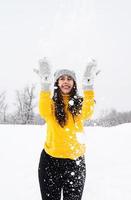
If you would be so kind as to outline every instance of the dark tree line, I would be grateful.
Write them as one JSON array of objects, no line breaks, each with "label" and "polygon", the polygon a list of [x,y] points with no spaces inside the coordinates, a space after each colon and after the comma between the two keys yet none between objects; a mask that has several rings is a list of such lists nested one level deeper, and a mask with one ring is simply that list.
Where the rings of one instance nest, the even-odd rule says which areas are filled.
[{"label": "dark tree line", "polygon": [[41,119],[39,115],[34,112],[34,110],[37,105],[35,91],[35,86],[31,85],[33,86],[26,86],[23,90],[19,91],[17,90],[15,95],[16,99],[14,103],[15,107],[15,111],[9,115],[7,107],[8,108],[6,101],[6,93],[4,92],[3,91],[0,95],[0,123],[3,124],[43,124],[44,122],[45,121]]},{"label": "dark tree line", "polygon": [[90,126],[98,126],[109,127],[114,126],[125,123],[131,123],[131,111],[121,112],[119,112],[114,109],[110,110],[110,112],[105,113],[103,117],[103,115],[97,119],[88,121],[85,122],[85,125]]},{"label": "dark tree line", "polygon": [[[16,94],[16,99],[14,103],[15,107],[15,110],[12,114],[8,113],[8,109],[9,107],[6,101],[6,92],[1,92],[0,95],[0,124],[31,124],[36,125],[36,124],[40,125],[45,123],[43,119],[42,120],[39,114],[34,112],[35,108],[39,105],[38,104],[35,92],[35,86],[33,85],[31,86],[26,86],[23,90],[19,91],[17,89]],[[130,123],[131,121],[131,111],[123,112],[119,112],[114,109],[113,109],[109,111],[111,112],[104,111],[102,115],[97,119],[93,120],[89,120],[85,122],[85,126],[102,126],[107,127],[114,126],[125,123]]]}]

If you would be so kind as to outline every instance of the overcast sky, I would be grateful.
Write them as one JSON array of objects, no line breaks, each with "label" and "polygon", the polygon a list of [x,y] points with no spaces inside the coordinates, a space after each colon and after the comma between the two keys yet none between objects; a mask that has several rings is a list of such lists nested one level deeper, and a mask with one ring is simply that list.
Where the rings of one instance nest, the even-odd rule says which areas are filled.
[{"label": "overcast sky", "polygon": [[45,56],[47,56],[52,66],[52,72],[59,68],[70,68],[75,70],[78,78],[78,86],[81,91],[81,78],[88,58],[93,57],[97,59],[98,65],[102,72],[97,78],[95,86],[97,106],[97,110],[115,108],[120,111],[131,110],[130,101],[131,103],[131,95],[130,91],[131,85],[131,33],[131,4],[130,0],[57,0],[0,0],[0,91],[7,90],[7,102],[9,102],[12,109],[13,105],[14,91],[17,89],[21,89],[28,84],[35,83],[39,92],[39,81],[37,77],[33,72],[33,68],[37,68],[39,59]]}]

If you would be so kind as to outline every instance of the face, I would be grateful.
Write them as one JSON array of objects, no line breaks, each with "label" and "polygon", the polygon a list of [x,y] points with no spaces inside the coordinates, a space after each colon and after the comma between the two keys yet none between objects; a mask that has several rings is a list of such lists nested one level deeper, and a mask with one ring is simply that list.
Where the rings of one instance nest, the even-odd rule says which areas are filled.
[{"label": "face", "polygon": [[74,85],[74,82],[72,77],[67,75],[63,75],[59,77],[58,81],[58,85],[61,90],[62,93],[65,94],[69,94],[72,89]]}]

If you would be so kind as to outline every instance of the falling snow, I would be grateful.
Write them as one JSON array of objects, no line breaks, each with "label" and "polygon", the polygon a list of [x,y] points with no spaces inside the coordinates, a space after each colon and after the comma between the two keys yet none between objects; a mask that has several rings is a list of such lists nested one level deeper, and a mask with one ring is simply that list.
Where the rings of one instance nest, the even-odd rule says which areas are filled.
[{"label": "falling snow", "polygon": [[69,103],[69,105],[73,106],[74,105],[74,101],[72,100],[70,100]]},{"label": "falling snow", "polygon": [[75,174],[75,172],[71,172],[71,175],[74,176]]},{"label": "falling snow", "polygon": [[69,128],[65,128],[65,131],[70,131],[70,129]]}]

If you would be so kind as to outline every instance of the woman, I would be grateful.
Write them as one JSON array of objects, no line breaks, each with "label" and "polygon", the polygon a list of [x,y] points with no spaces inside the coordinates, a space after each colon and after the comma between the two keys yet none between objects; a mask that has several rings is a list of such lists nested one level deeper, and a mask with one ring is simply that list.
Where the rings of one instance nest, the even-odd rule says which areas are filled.
[{"label": "woman", "polygon": [[75,72],[66,69],[58,70],[54,75],[54,92],[51,98],[51,70],[48,63],[45,59],[40,61],[40,67],[38,73],[41,78],[41,89],[39,103],[39,109],[41,117],[46,121],[47,125],[47,129],[46,140],[41,155],[39,165],[39,171],[38,169],[40,187],[42,198],[42,200],[61,200],[61,192],[63,189],[63,200],[81,200],[85,182],[86,175],[85,152],[85,144],[80,144],[77,138],[77,134],[82,134],[83,130],[83,124],[84,120],[89,119],[93,113],[94,101],[93,80],[95,72],[96,66],[95,60],[90,61],[86,68],[84,75],[82,87],[84,91],[84,96],[83,98],[78,95]]}]

